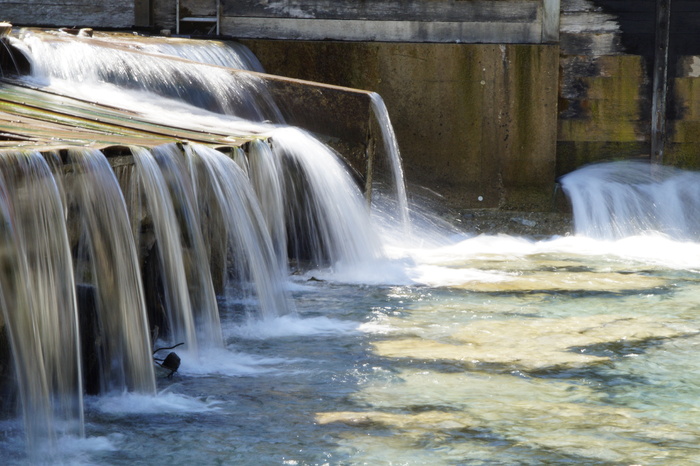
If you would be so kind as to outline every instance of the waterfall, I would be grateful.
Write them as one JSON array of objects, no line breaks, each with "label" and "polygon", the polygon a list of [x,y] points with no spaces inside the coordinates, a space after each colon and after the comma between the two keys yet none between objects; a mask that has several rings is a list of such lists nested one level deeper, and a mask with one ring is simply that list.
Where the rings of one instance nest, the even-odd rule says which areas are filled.
[{"label": "waterfall", "polygon": [[39,152],[7,152],[0,159],[0,204],[2,264],[0,278],[0,303],[10,342],[30,455],[45,460],[44,454],[51,454],[57,434],[81,435],[83,430],[82,395],[77,314],[71,260],[61,196],[48,165]]},{"label": "waterfall", "polygon": [[382,133],[382,140],[389,163],[396,193],[398,213],[398,219],[400,223],[404,228],[404,232],[410,235],[411,227],[409,207],[407,196],[402,164],[398,144],[386,105],[380,95],[376,93],[370,93],[372,109],[376,117]]},{"label": "waterfall", "polygon": [[159,167],[173,203],[173,211],[179,227],[179,233],[182,239],[179,244],[185,271],[185,280],[198,339],[200,346],[223,347],[223,342],[216,298],[209,266],[205,266],[209,262],[202,233],[201,223],[196,204],[196,196],[187,162],[181,150],[174,144],[166,144],[152,149],[151,153]]},{"label": "waterfall", "polygon": [[[250,165],[247,156],[242,148],[236,146],[233,150],[232,158],[239,166],[248,177],[250,170]],[[254,143],[258,141],[253,141]]]},{"label": "waterfall", "polygon": [[69,38],[56,34],[25,31],[21,38],[31,63],[32,79],[44,85],[50,85],[72,95],[82,92],[96,86],[115,85],[125,90],[139,91],[185,102],[198,108],[253,121],[267,120],[280,122],[284,119],[260,79],[251,73],[240,72],[235,74],[225,68],[197,63],[160,54],[149,54],[130,48],[111,45],[89,38]]},{"label": "waterfall", "polygon": [[91,324],[92,332],[100,344],[95,347],[100,392],[131,390],[147,393],[155,393],[154,374],[144,296],[135,245],[123,196],[111,167],[101,152],[89,149],[71,149],[68,154],[74,171],[68,180],[69,214],[76,217],[68,220],[82,226],[75,267],[78,282],[88,284],[94,289],[94,299],[85,299],[88,305],[94,301],[94,320]]},{"label": "waterfall", "polygon": [[[185,140],[148,148],[138,146],[138,137],[117,146],[121,157],[128,148],[134,167],[112,167],[106,155],[97,149],[71,146],[65,139],[55,153],[21,153],[0,150],[0,217],[3,267],[0,276],[0,300],[3,322],[10,341],[30,450],[46,439],[52,441],[63,432],[83,434],[82,395],[129,391],[156,394],[151,330],[158,325],[161,339],[186,343],[190,354],[203,347],[224,348],[216,294],[242,305],[248,317],[267,319],[295,312],[286,288],[290,261],[298,268],[326,267],[333,271],[370,264],[383,257],[382,244],[370,225],[369,208],[348,167],[338,154],[301,129],[270,125],[266,120],[282,122],[282,115],[258,76],[225,67],[258,69],[259,63],[232,47],[185,42],[143,42],[124,36],[113,41],[26,30],[16,44],[29,59],[32,74],[25,82],[89,101],[129,109],[145,127],[150,121],[182,129],[231,135],[231,146],[220,150]],[[398,217],[408,226],[408,206],[398,150],[384,104],[378,95],[371,95],[371,105],[383,132],[399,203]],[[243,147],[233,147],[242,134],[249,142]],[[115,171],[125,177],[121,189]]]},{"label": "waterfall", "polygon": [[635,161],[622,161],[590,165],[562,177],[560,181],[573,207],[575,233],[602,239],[612,239],[648,233],[661,233],[675,239],[686,240],[697,240],[700,236],[700,174],[683,170]]},{"label": "waterfall", "polygon": [[202,222],[212,227],[219,225],[223,231],[217,229],[209,235],[214,241],[224,238],[218,246],[220,250],[211,254],[212,258],[219,257],[223,262],[217,266],[226,276],[227,285],[236,287],[235,291],[249,297],[255,288],[261,315],[265,318],[287,314],[291,309],[283,286],[285,278],[276,258],[273,245],[258,201],[245,173],[232,159],[213,149],[203,145],[189,144],[185,148],[191,159],[193,176],[196,182],[200,212],[206,212],[210,217]]},{"label": "waterfall", "polygon": [[[250,145],[250,159],[247,165],[247,172],[254,190],[259,200],[265,222],[268,227],[274,250],[280,269],[286,271],[288,257],[285,218],[284,194],[284,173],[280,159],[274,154],[268,144],[260,140],[253,140]],[[244,157],[239,157],[239,160],[248,160]]]},{"label": "waterfall", "polygon": [[169,190],[155,160],[147,149],[131,147],[136,168],[146,200],[155,231],[157,254],[159,259],[165,304],[164,311],[167,315],[168,333],[172,343],[185,342],[188,350],[197,353],[197,341],[193,316],[188,290],[180,238],[180,231]]},{"label": "waterfall", "polygon": [[293,257],[311,262],[311,266],[354,266],[366,263],[382,256],[381,245],[370,225],[367,207],[361,193],[347,169],[329,148],[303,131],[292,127],[277,129],[272,136],[274,152],[283,163],[286,176],[284,181],[286,217],[290,252]]}]

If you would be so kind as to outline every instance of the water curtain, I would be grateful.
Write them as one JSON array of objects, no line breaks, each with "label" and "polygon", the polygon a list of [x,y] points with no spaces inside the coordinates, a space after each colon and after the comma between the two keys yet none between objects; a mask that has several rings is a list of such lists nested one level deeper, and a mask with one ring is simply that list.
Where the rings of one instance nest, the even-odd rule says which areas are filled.
[{"label": "water curtain", "polygon": [[[9,339],[30,454],[42,449],[51,449],[58,433],[82,435],[83,425],[80,350],[75,290],[62,199],[49,166],[39,152],[6,152],[0,159],[0,211],[2,251],[2,273],[0,281],[0,299],[5,327]],[[4,400],[13,399],[12,393],[7,392]]]},{"label": "water curtain", "polygon": [[[185,141],[146,147],[134,144],[119,149],[128,164],[115,163],[97,148],[62,146],[52,152],[0,151],[0,220],[2,224],[3,272],[0,288],[3,322],[11,349],[17,385],[1,381],[21,397],[29,449],[64,434],[83,435],[82,395],[130,391],[155,395],[154,343],[183,343],[194,357],[202,347],[224,348],[216,297],[241,303],[245,318],[268,319],[295,312],[285,284],[291,264],[296,269],[353,267],[383,257],[382,246],[370,224],[368,208],[356,181],[339,155],[301,129],[269,125],[284,119],[255,74],[231,73],[217,66],[199,65],[190,59],[222,65],[259,69],[249,55],[234,61],[230,47],[143,43],[122,37],[113,44],[98,38],[67,38],[61,34],[24,31],[17,45],[31,62],[32,75],[24,78],[27,84],[117,106],[133,105],[132,112],[181,124],[186,120],[236,136],[247,134],[251,138],[245,148],[233,145],[223,148]],[[392,162],[401,197],[401,218],[408,218],[397,147],[389,145],[396,160]],[[372,98],[383,127],[389,125],[384,106]]]},{"label": "water curtain", "polygon": [[621,161],[587,166],[562,177],[561,183],[572,204],[576,233],[596,238],[613,239],[643,234],[660,233],[679,240],[697,240],[700,236],[700,174],[665,166],[655,165],[640,161]]}]

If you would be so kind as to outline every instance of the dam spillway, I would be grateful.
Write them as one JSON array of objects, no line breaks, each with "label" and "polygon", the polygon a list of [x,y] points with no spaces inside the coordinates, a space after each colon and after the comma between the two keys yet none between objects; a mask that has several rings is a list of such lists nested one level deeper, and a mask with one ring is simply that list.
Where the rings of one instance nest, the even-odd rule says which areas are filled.
[{"label": "dam spillway", "polygon": [[[196,111],[173,98],[154,112],[155,92],[132,93],[141,85],[141,75],[112,76],[130,89],[101,88],[88,99],[93,82],[43,83],[5,76],[1,86],[18,95],[6,120],[0,189],[0,288],[5,332],[3,368],[2,454],[6,464],[87,463],[368,464],[489,464],[682,463],[695,456],[700,430],[695,414],[700,386],[693,378],[700,325],[697,315],[699,252],[697,241],[671,239],[652,228],[641,235],[602,240],[581,234],[542,238],[473,234],[411,212],[411,228],[404,230],[398,201],[373,194],[368,212],[366,194],[369,176],[362,171],[381,150],[364,115],[351,102],[369,104],[368,95],[310,84],[292,92],[295,83],[269,77],[268,89],[288,90],[279,112],[287,122],[310,120],[313,106],[293,105],[307,95],[360,96],[347,102],[349,141],[326,135],[343,159],[300,128],[261,121],[240,121],[222,113]],[[175,374],[152,361],[151,350],[177,345],[181,365]],[[589,172],[568,181],[581,187],[580,201],[588,211]],[[319,135],[339,121],[332,111],[312,128]],[[35,86],[42,90],[34,99],[58,102],[49,112],[30,105]],[[633,190],[613,189],[604,196],[619,204],[616,193],[646,191],[632,182]],[[177,86],[155,84],[161,94],[180,95]],[[146,68],[155,59],[152,51],[138,54]],[[190,103],[199,99],[189,91],[181,92]],[[11,122],[28,121],[21,133]],[[208,89],[201,102],[220,94]]]},{"label": "dam spillway", "polygon": [[[201,348],[223,348],[216,295],[240,303],[240,312],[250,318],[268,319],[295,312],[283,283],[288,272],[288,259],[297,267],[355,263],[379,255],[379,245],[364,224],[368,221],[364,197],[375,143],[371,142],[370,93],[274,77],[230,66],[256,68],[245,55],[218,43],[201,55],[202,47],[180,40],[143,40],[59,31],[22,30],[20,39],[4,32],[0,92],[0,152],[3,158],[4,220],[8,226],[3,325],[9,351],[3,352],[3,368],[15,367],[17,376],[5,371],[2,385],[8,401],[17,397],[23,407],[29,449],[53,449],[57,436],[82,432],[82,395],[124,391],[152,394],[156,386],[151,353],[156,345],[184,344],[183,350],[196,356]],[[327,136],[350,148],[345,161],[307,132],[285,129],[287,121],[306,118],[312,129],[338,131]],[[366,108],[368,118],[344,127],[337,106]],[[363,172],[350,168],[353,150]],[[331,183],[339,196],[325,200],[331,189],[324,184]],[[42,236],[58,241],[40,247]],[[341,137],[365,132],[353,142]],[[277,185],[275,199],[265,194]],[[312,106],[309,96],[324,103]]]}]

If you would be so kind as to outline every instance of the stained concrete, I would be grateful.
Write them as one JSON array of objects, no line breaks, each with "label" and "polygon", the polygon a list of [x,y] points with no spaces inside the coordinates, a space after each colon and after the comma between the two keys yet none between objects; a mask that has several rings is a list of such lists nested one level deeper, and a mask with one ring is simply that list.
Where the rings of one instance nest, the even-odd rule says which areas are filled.
[{"label": "stained concrete", "polygon": [[76,0],[59,2],[50,0],[1,1],[0,3],[0,20],[9,22],[16,26],[24,25],[60,27],[89,27],[112,28],[129,28],[135,24],[135,0]]},{"label": "stained concrete", "polygon": [[382,95],[388,107],[400,146],[407,179],[413,183],[426,186],[443,196],[446,202],[465,208],[491,208],[540,211],[553,209],[556,130],[556,91],[558,84],[558,47],[545,45],[435,44],[398,43],[299,42],[256,40],[244,42],[258,57],[268,73],[374,91]]}]

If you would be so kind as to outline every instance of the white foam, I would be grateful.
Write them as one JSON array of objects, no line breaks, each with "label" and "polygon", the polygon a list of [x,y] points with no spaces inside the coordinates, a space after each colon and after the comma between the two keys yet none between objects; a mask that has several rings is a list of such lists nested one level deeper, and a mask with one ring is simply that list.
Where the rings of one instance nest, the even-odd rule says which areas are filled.
[{"label": "white foam", "polygon": [[628,237],[612,241],[596,240],[579,236],[552,242],[550,246],[555,253],[559,251],[592,256],[607,256],[674,269],[700,269],[700,243],[688,241],[676,240],[660,234],[648,234]]},{"label": "white foam", "polygon": [[415,261],[418,270],[426,265],[464,267],[469,265],[469,261],[480,259],[491,260],[517,260],[539,254],[560,254],[576,256],[596,256],[634,261],[672,268],[700,268],[700,243],[676,240],[661,234],[647,234],[612,240],[596,239],[580,235],[559,237],[553,237],[546,240],[536,241],[524,238],[504,235],[491,236],[483,235],[460,241],[450,245],[435,248],[393,249],[391,255],[396,256],[403,254]]},{"label": "white foam", "polygon": [[351,264],[340,262],[334,264],[332,268],[311,270],[300,277],[307,280],[313,279],[336,283],[366,285],[409,285],[414,283],[408,272],[414,263],[406,256],[392,259],[381,259],[369,260],[363,263]]},{"label": "white foam", "polygon": [[259,320],[250,320],[240,325],[232,326],[227,329],[233,336],[244,339],[260,340],[274,338],[309,336],[326,336],[351,334],[357,331],[358,327],[357,322],[345,321],[323,317],[302,318],[297,316],[288,315],[275,318]]},{"label": "white foam", "polygon": [[191,376],[196,376],[217,374],[229,376],[253,376],[277,370],[275,366],[289,363],[290,360],[283,358],[269,358],[233,351],[226,349],[211,348],[200,351],[198,355],[192,355],[187,352],[177,352],[182,361],[178,373]]},{"label": "white foam", "polygon": [[118,450],[117,444],[124,437],[120,434],[111,434],[108,436],[103,436],[83,437],[71,435],[66,435],[58,436],[55,443],[51,443],[37,445],[34,451],[29,452],[29,456],[26,461],[18,464],[47,464],[79,466],[82,465],[94,465],[95,461],[91,459],[93,454],[99,454],[105,452],[112,452]]},{"label": "white foam", "polygon": [[74,461],[79,459],[84,453],[96,452],[113,451],[119,450],[116,444],[123,437],[119,434],[113,434],[109,436],[85,437],[78,437],[70,436],[62,437],[59,441],[59,450],[62,455],[71,457],[71,464],[76,464]]},{"label": "white foam", "polygon": [[384,335],[392,333],[398,331],[399,329],[389,323],[389,317],[382,313],[375,313],[375,316],[368,322],[360,324],[358,328],[361,332],[369,334],[373,334]]},{"label": "white foam", "polygon": [[136,393],[129,393],[113,394],[97,397],[91,397],[88,402],[93,408],[103,413],[115,415],[152,414],[204,413],[218,410],[218,400],[204,400],[170,392],[163,391],[154,396]]}]

